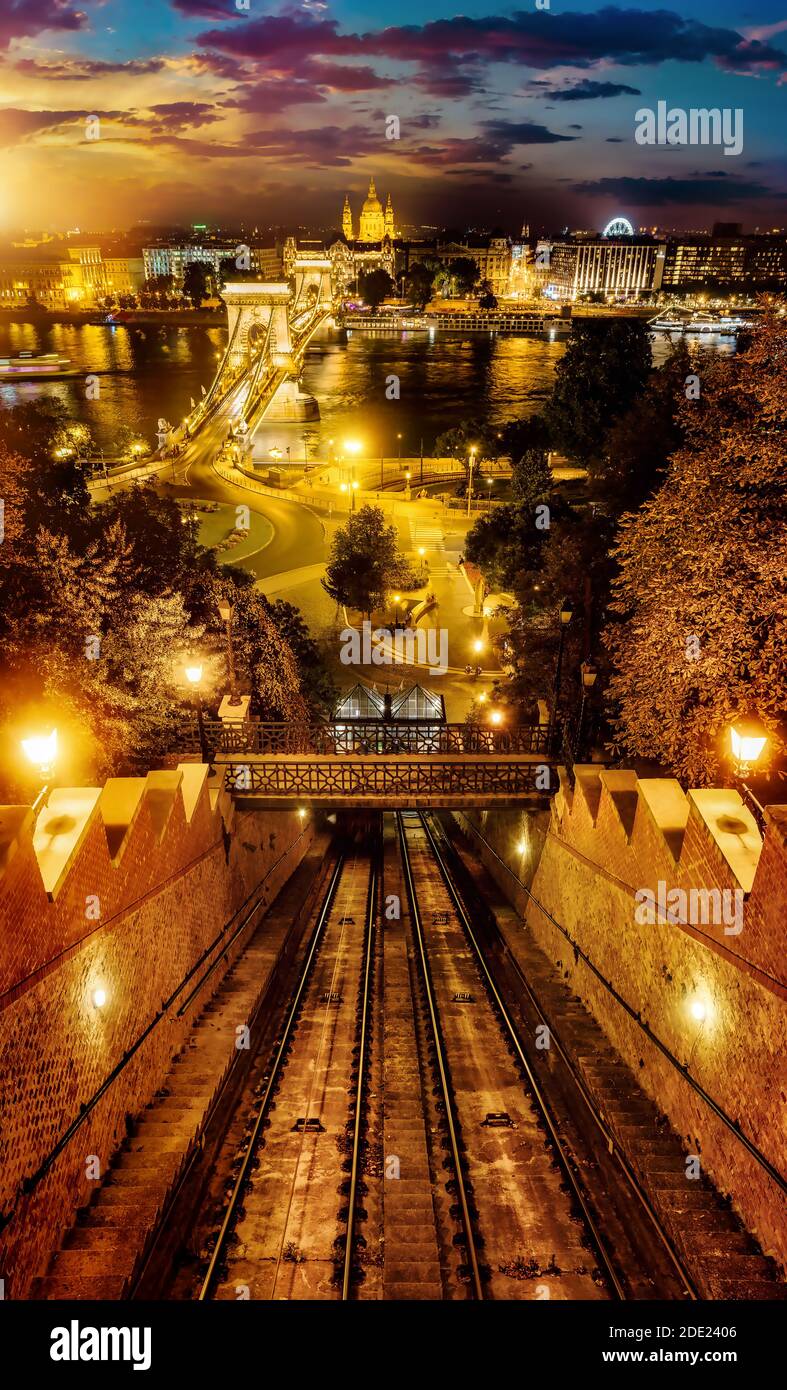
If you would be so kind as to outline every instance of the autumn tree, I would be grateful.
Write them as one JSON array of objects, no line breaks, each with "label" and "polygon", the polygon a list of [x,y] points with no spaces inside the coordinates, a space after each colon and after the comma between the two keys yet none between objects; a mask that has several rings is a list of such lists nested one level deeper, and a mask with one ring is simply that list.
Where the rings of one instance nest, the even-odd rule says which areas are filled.
[{"label": "autumn tree", "polygon": [[626,411],[645,386],[651,367],[651,349],[647,326],[639,320],[595,320],[576,321],[567,349],[556,370],[554,388],[546,413],[547,425],[558,449],[582,462],[587,463],[601,455],[610,424]]},{"label": "autumn tree", "polygon": [[329,596],[338,604],[343,604],[367,616],[384,603],[387,594],[395,587],[408,588],[416,582],[416,578],[399,550],[396,527],[386,524],[383,509],[368,504],[351,513],[346,524],[338,529],[333,539],[330,557],[322,583]]},{"label": "autumn tree", "polygon": [[619,620],[609,625],[604,637],[615,667],[609,694],[615,702],[617,738],[627,754],[656,760],[690,785],[706,785],[725,775],[719,762],[727,724],[739,712],[754,712],[770,727],[775,745],[780,747],[779,722],[787,706],[787,499],[784,440],[787,436],[787,322],[772,315],[760,323],[746,351],[735,356],[701,363],[699,400],[685,400],[678,415],[685,442],[672,456],[662,488],[639,511],[624,517],[614,554],[621,571],[613,584],[613,610]]}]

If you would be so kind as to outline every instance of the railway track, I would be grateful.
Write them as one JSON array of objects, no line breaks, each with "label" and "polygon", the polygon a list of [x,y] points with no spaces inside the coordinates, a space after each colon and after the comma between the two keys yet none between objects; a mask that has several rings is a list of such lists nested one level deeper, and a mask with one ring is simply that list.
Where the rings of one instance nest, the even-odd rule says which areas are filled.
[{"label": "railway track", "polygon": [[690,1298],[696,1293],[621,1159],[608,1152],[604,1127],[576,1124],[576,1112],[588,1106],[579,1081],[556,1035],[547,1061],[533,1046],[544,1021],[528,982],[495,935],[496,922],[471,874],[434,813],[396,812],[374,819],[372,833],[339,854],[300,948],[299,962],[282,993],[218,1154],[190,1247],[201,1262],[198,1275],[183,1273],[179,1296],[231,1300],[312,1299],[479,1300]]},{"label": "railway track", "polygon": [[370,853],[356,848],[339,858],[319,910],[302,966],[271,1061],[256,1088],[255,1106],[234,1164],[221,1225],[210,1243],[210,1256],[196,1295],[198,1299],[348,1299],[352,1289],[365,1128],[364,1080],[368,1064],[372,971],[378,880],[377,846]]},{"label": "railway track", "polygon": [[[450,915],[455,915],[479,981],[495,1013],[502,1036],[519,1073],[562,1179],[561,1187],[570,1199],[573,1220],[585,1226],[584,1246],[596,1255],[599,1292],[618,1299],[657,1298],[688,1299],[698,1297],[692,1281],[627,1163],[617,1150],[612,1154],[607,1135],[558,1036],[551,1030],[548,1064],[534,1042],[545,1033],[545,1019],[526,978],[487,929],[494,919],[435,816],[419,815],[411,833],[419,843],[422,860],[418,883],[427,883],[436,871]],[[538,1297],[555,1297],[552,1274]],[[531,1270],[544,1263],[537,1252],[524,1258]],[[567,1291],[556,1296],[582,1296]],[[455,949],[457,960],[467,954]],[[427,866],[427,846],[432,868]]]}]

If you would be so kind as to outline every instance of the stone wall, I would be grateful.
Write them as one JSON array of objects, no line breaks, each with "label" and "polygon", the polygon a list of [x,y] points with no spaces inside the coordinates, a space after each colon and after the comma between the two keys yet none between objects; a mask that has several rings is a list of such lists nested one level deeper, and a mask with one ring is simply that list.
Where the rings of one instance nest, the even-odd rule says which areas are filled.
[{"label": "stone wall", "polygon": [[[766,1253],[787,1264],[787,1209],[781,1188],[686,1079],[690,1076],[779,1173],[786,1173],[785,1060],[787,1053],[787,979],[784,946],[787,917],[787,807],[768,808],[765,842],[738,792],[717,788],[684,793],[672,779],[638,779],[633,773],[578,766],[573,789],[563,777],[544,844],[530,856],[521,835],[521,812],[497,817],[491,826],[482,812],[460,820],[484,837],[483,860],[539,944],[587,1007],[718,1188],[727,1195]],[[681,921],[681,904],[665,895],[678,888],[739,891],[743,924],[703,921],[701,901]],[[658,902],[649,920],[641,891],[649,888]],[[659,881],[666,904],[658,907]]]},{"label": "stone wall", "polygon": [[[206,766],[189,764],[140,779],[113,779],[102,789],[56,789],[35,822],[30,807],[0,807],[0,1052],[4,1101],[0,1151],[0,1255],[7,1299],[21,1299],[79,1208],[91,1200],[97,1169],[103,1173],[127,1131],[127,1122],[154,1097],[191,1026],[260,920],[257,913],[231,945],[228,940],[258,900],[268,905],[307,851],[314,832],[293,812],[237,812],[226,793],[208,787]],[[117,1075],[57,1157],[52,1152],[116,1068]],[[219,964],[181,1015],[177,1012],[212,963]]]}]

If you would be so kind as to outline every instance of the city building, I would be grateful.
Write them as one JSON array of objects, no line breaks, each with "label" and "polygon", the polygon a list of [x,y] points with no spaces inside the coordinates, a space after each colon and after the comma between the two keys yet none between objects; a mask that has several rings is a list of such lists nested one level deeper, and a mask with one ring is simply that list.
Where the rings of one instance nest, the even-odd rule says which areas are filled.
[{"label": "city building", "polygon": [[66,254],[52,254],[17,251],[0,258],[0,306],[22,305],[33,301],[50,310],[94,307],[106,298],[138,294],[145,278],[142,258],[130,256],[105,258],[99,245],[68,246]]},{"label": "city building", "polygon": [[171,277],[176,286],[182,284],[186,267],[189,263],[198,262],[209,266],[214,275],[219,276],[222,261],[228,258],[235,259],[238,255],[238,244],[201,243],[187,244],[161,244],[143,247],[143,254],[145,277],[148,281],[159,276]]},{"label": "city building", "polygon": [[456,260],[473,259],[478,267],[479,281],[488,281],[492,291],[497,296],[504,296],[508,291],[512,259],[509,238],[502,236],[468,236],[463,238],[445,241],[438,239],[408,244],[406,248],[406,269],[419,262],[430,261],[448,267]]},{"label": "city building", "polygon": [[346,195],[342,215],[342,233],[348,242],[356,241],[365,244],[381,243],[386,236],[392,241],[397,238],[392,200],[389,192],[384,210],[376,192],[374,178],[371,177],[367,196],[360,211],[358,237],[354,238],[354,222],[348,194]]},{"label": "city building", "polygon": [[618,300],[637,300],[651,295],[660,288],[664,262],[664,246],[648,236],[618,235],[597,235],[593,237],[568,237],[564,239],[539,242],[536,248],[536,266],[544,272],[544,293],[554,299],[575,300],[584,296],[594,296]]},{"label": "city building", "polygon": [[656,235],[620,233],[624,219],[615,219],[604,234],[572,233],[566,236],[538,241],[535,251],[534,273],[543,294],[558,300],[576,300],[584,297],[632,301],[719,291],[748,294],[783,289],[787,280],[787,238],[783,233],[744,234],[739,224],[716,224],[711,232],[676,233]]},{"label": "city building", "polygon": [[783,289],[787,280],[787,238],[782,234],[743,234],[740,226],[735,224],[717,224],[710,235],[695,234],[677,235],[668,239],[662,284],[664,291],[689,293],[719,290],[740,290],[747,292]]}]

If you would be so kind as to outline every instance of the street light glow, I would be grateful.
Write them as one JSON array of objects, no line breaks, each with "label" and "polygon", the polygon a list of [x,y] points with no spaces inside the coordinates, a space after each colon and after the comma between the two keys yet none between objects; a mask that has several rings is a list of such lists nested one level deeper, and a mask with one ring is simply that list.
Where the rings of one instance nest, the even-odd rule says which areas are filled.
[{"label": "street light glow", "polygon": [[202,664],[185,667],[185,674],[187,679],[192,685],[196,685],[202,680],[203,670]]},{"label": "street light glow", "polygon": [[107,1001],[107,996],[106,991],[102,988],[96,988],[92,994],[92,1002],[97,1009],[100,1009],[104,1007]]},{"label": "street light glow", "polygon": [[344,448],[347,453],[352,454],[359,454],[362,447],[360,441],[352,439],[344,441]]},{"label": "street light glow", "polygon": [[495,709],[491,711],[489,716],[491,724],[495,726],[500,726],[503,721],[503,716],[500,710]]},{"label": "street light glow", "polygon": [[27,759],[42,772],[52,767],[57,755],[57,732],[54,728],[49,735],[35,735],[21,741],[21,747]]},{"label": "street light glow", "polygon": [[762,727],[757,720],[747,718],[739,718],[730,728],[730,735],[733,757],[738,764],[750,765],[757,762],[767,742],[767,734],[761,731]]},{"label": "street light glow", "polygon": [[694,999],[690,1006],[690,1011],[693,1018],[699,1022],[703,1022],[707,1016],[707,1010],[705,1005],[700,999]]}]

